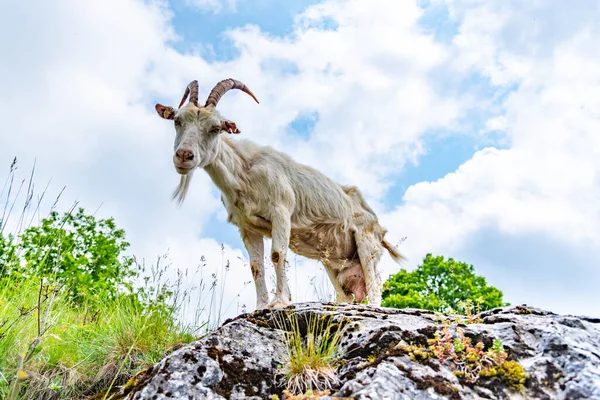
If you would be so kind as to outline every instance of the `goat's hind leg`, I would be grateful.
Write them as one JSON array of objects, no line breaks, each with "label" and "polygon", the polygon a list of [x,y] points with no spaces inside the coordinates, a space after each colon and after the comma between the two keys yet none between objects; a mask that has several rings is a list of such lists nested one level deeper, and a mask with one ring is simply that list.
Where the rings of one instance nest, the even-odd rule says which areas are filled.
[{"label": "goat's hind leg", "polygon": [[378,264],[383,252],[383,249],[380,242],[372,232],[366,232],[362,229],[357,229],[354,234],[361,265],[362,265],[369,305],[380,306],[382,299],[382,287],[381,276],[377,268]]}]

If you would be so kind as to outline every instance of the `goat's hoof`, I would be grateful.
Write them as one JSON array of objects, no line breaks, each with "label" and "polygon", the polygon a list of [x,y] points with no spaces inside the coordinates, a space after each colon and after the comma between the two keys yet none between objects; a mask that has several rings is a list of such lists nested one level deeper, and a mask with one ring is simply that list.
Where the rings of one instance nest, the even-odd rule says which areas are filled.
[{"label": "goat's hoof", "polygon": [[262,304],[257,304],[256,306],[256,310],[260,310],[269,308],[269,305],[266,303],[260,303]]},{"label": "goat's hoof", "polygon": [[271,302],[268,306],[268,308],[284,308],[291,304],[291,303],[284,301],[280,299],[275,299],[275,300]]}]

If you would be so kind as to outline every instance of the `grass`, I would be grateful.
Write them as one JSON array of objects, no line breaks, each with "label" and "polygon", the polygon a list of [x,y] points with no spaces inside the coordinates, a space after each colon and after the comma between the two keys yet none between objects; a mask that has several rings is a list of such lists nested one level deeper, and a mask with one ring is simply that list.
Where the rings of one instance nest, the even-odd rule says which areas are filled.
[{"label": "grass", "polygon": [[[66,295],[37,277],[30,277],[20,282],[0,281],[0,399],[78,399],[122,385],[138,372],[157,363],[174,347],[191,342],[211,332],[219,323],[218,315],[208,313],[208,319],[204,319],[200,312],[206,304],[218,311],[220,304],[216,279],[199,285],[196,302],[191,304],[197,312],[193,322],[185,324],[180,321],[185,308],[192,300],[190,293],[180,291],[185,273],[179,272],[177,280],[170,285],[163,274],[171,266],[158,262],[148,268],[152,274],[144,283],[145,292],[151,296],[142,304],[132,296],[122,295],[111,301],[104,302],[101,307],[92,312],[85,308],[73,307]],[[161,301],[161,295],[170,290],[173,294]]]},{"label": "grass", "polygon": [[285,332],[285,340],[286,352],[284,356],[284,363],[279,372],[284,382],[286,389],[293,394],[300,394],[309,391],[323,391],[331,389],[339,384],[335,359],[343,328],[342,324],[335,324],[331,322],[331,318],[311,314],[306,321],[300,320],[297,314],[286,315],[284,312],[282,317],[277,318],[277,327]]},{"label": "grass", "polygon": [[39,278],[32,278],[16,284],[12,282],[0,285],[0,394],[2,398],[40,399],[78,399],[115,385],[121,385],[137,372],[158,362],[172,346],[190,342],[196,337],[185,327],[177,323],[173,314],[176,310],[163,307],[145,306],[125,295],[103,305],[92,321],[84,322],[86,311],[72,307],[64,294],[43,283]]}]

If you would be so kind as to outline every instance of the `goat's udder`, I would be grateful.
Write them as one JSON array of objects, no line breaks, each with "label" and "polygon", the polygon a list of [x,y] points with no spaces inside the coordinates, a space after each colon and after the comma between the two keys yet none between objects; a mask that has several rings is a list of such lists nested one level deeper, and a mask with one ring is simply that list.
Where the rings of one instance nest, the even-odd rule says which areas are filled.
[{"label": "goat's udder", "polygon": [[360,264],[355,264],[341,272],[340,278],[340,282],[344,291],[351,292],[355,297],[357,302],[359,303],[363,301],[367,294],[366,285],[362,268]]}]

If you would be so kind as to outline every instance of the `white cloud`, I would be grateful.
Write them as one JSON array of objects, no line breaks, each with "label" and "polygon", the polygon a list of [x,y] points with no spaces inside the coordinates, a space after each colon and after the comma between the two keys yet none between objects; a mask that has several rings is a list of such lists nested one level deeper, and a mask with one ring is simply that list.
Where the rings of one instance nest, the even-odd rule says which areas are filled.
[{"label": "white cloud", "polygon": [[486,132],[495,131],[506,131],[508,122],[506,117],[504,116],[496,116],[498,117],[493,117],[489,119],[486,121],[484,133]]}]

